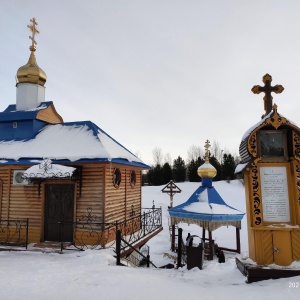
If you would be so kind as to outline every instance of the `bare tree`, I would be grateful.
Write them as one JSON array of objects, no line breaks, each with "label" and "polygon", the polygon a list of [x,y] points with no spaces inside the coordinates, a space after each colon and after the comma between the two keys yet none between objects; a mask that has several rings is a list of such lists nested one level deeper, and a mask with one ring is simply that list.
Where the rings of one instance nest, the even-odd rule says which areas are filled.
[{"label": "bare tree", "polygon": [[171,153],[166,153],[164,157],[164,163],[169,163],[170,166],[172,166],[172,158],[170,154]]},{"label": "bare tree", "polygon": [[211,156],[213,156],[217,159],[219,163],[222,163],[222,159],[224,151],[224,150],[221,149],[219,142],[218,143],[215,139],[212,144],[210,152],[211,154]]},{"label": "bare tree", "polygon": [[203,147],[198,146],[194,145],[193,145],[188,149],[187,158],[187,163],[189,163],[193,160],[195,161],[199,158],[197,157],[203,158],[204,154],[204,152]]},{"label": "bare tree", "polygon": [[163,156],[162,149],[157,147],[155,147],[152,152],[153,157],[154,165],[162,165]]}]

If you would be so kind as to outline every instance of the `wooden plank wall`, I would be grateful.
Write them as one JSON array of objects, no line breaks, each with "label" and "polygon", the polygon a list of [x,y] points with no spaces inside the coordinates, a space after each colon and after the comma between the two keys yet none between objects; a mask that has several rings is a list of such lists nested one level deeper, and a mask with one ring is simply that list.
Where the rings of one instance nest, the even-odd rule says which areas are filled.
[{"label": "wooden plank wall", "polygon": [[[126,193],[127,191],[126,200],[126,219],[139,215],[141,211],[141,170],[135,169],[126,169]],[[136,182],[135,186],[131,185],[130,179],[131,171],[135,171],[136,177]],[[132,210],[134,214],[132,217]]]},{"label": "wooden plank wall", "polygon": [[[139,215],[141,208],[141,169],[139,168],[121,165],[113,164],[107,164],[105,172],[105,180],[106,184],[105,193],[105,223],[112,223],[116,221],[124,221],[126,215],[126,219],[130,218],[130,214],[132,210],[132,205],[135,212],[135,215]],[[117,189],[113,183],[113,176],[115,168],[119,168],[121,172],[121,181],[120,185]],[[132,187],[130,183],[130,175],[132,169],[136,172],[136,184]]]},{"label": "wooden plank wall", "polygon": [[77,184],[76,214],[76,221],[82,217],[87,215],[87,210],[90,206],[92,209],[92,215],[97,217],[96,222],[103,222],[103,213],[104,185],[104,165],[97,163],[91,163],[87,164],[81,164],[82,168],[82,184],[81,197],[79,197],[79,181]]},{"label": "wooden plank wall", "polygon": [[9,184],[10,186],[9,174],[10,170],[7,168],[2,168],[1,166],[0,171],[1,188],[0,195],[0,218],[6,220],[7,218],[8,213],[9,197]]},{"label": "wooden plank wall", "polygon": [[[107,222],[123,221],[132,217],[132,208],[136,216],[140,214],[141,208],[141,168],[122,165],[97,163],[88,163],[84,164],[73,164],[82,167],[82,182],[81,197],[79,194],[79,182],[75,183],[76,189],[74,220],[79,220],[82,216],[86,216],[88,207],[92,207],[92,215],[97,217],[96,222]],[[19,165],[17,166],[0,166],[0,215],[1,219],[21,219],[29,218],[29,242],[38,242],[43,240],[44,214],[44,203],[45,199],[44,192],[44,183],[41,183],[40,196],[38,192],[38,183],[31,186],[21,186],[13,185],[13,178],[14,170],[26,170],[30,165]],[[113,173],[116,166],[121,170],[121,183],[118,189],[113,184]],[[133,187],[130,182],[130,174],[133,169],[136,174],[136,183]],[[72,181],[60,180],[56,180],[51,183],[69,183]]]},{"label": "wooden plank wall", "polygon": [[30,240],[40,240],[40,232],[41,224],[42,220],[41,211],[42,204],[41,197],[38,196],[37,187],[36,185],[28,186],[21,186],[13,185],[13,180],[14,170],[26,170],[29,166],[24,165],[20,166],[0,166],[0,178],[3,182],[2,191],[2,196],[0,200],[1,213],[0,214],[2,219],[6,220],[9,219],[24,219],[29,218],[29,225],[31,229],[30,236],[29,235]]}]

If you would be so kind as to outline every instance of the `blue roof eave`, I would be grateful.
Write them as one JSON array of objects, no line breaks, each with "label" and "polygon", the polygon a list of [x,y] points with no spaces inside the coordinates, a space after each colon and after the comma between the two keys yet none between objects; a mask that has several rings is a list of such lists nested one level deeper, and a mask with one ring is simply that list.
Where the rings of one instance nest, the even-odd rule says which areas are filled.
[{"label": "blue roof eave", "polygon": [[220,221],[238,221],[242,220],[243,216],[245,215],[244,213],[238,214],[206,214],[190,212],[176,211],[172,210],[174,209],[169,209],[169,213],[171,217],[173,217],[185,219],[198,220],[215,222]]},{"label": "blue roof eave", "polygon": [[[110,159],[104,158],[90,158],[92,159],[84,158],[86,159],[75,160],[77,161],[72,161],[68,159],[51,159],[52,163],[58,163],[62,164],[63,163],[67,164],[86,163],[100,162],[107,163],[115,163],[132,166],[139,167],[145,169],[150,169],[150,166],[147,165],[143,163],[133,161],[129,161],[125,159],[119,158]],[[0,159],[0,165],[20,165],[24,164],[28,165],[33,165],[38,163],[44,160],[44,158],[38,157],[33,157],[29,158],[21,158],[17,160],[11,159]]]}]

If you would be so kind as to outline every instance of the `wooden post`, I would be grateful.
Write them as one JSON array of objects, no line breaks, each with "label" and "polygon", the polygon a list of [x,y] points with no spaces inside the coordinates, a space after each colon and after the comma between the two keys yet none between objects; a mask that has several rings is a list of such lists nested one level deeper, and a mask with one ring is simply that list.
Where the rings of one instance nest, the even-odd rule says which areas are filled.
[{"label": "wooden post", "polygon": [[178,228],[178,257],[177,262],[178,268],[181,267],[182,250],[182,244],[181,246],[182,240],[182,228]]},{"label": "wooden post", "polygon": [[206,231],[204,227],[202,229],[202,239],[205,244],[205,233]]},{"label": "wooden post", "polygon": [[238,228],[236,228],[236,245],[237,253],[241,254],[239,253],[241,253],[240,237],[240,229]]},{"label": "wooden post", "polygon": [[171,249],[174,253],[175,249],[175,225],[172,225],[171,230]]},{"label": "wooden post", "polygon": [[209,232],[209,260],[213,260],[213,246],[212,235],[211,231],[207,231]]},{"label": "wooden post", "polygon": [[28,232],[29,220],[27,217],[26,222],[26,251],[28,247]]},{"label": "wooden post", "polygon": [[120,258],[121,242],[121,231],[119,230],[117,230],[116,235],[116,252],[117,258],[116,265],[121,265]]}]

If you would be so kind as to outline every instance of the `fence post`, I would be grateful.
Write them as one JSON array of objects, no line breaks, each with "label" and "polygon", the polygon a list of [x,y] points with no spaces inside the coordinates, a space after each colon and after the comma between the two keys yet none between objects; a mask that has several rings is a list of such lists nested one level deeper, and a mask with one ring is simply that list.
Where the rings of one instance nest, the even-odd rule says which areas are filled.
[{"label": "fence post", "polygon": [[150,256],[148,253],[147,258],[147,268],[151,267],[150,266]]},{"label": "fence post", "polygon": [[121,265],[120,260],[121,243],[121,231],[119,230],[117,230],[116,235],[116,253],[117,259],[116,263],[117,265]]},{"label": "fence post", "polygon": [[26,245],[26,249],[27,251],[28,243],[28,230],[29,220],[27,217],[26,222],[26,243],[25,241]]},{"label": "fence post", "polygon": [[63,220],[62,222],[58,222],[58,223],[60,227],[60,235],[61,249],[61,253],[63,250],[63,244],[62,229],[62,224]]},{"label": "fence post", "polygon": [[181,267],[182,250],[182,228],[178,228],[178,256],[177,263],[178,267]]},{"label": "fence post", "polygon": [[145,232],[146,228],[145,230],[146,224],[146,214],[144,211],[143,216],[144,219],[143,224],[144,222],[143,226],[143,230],[144,236],[146,235]]}]

